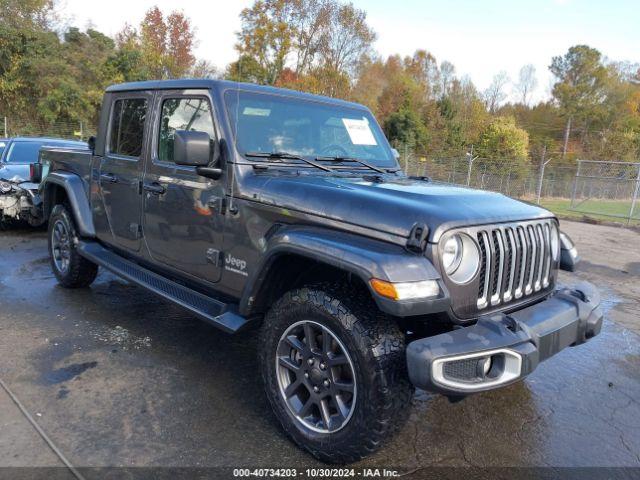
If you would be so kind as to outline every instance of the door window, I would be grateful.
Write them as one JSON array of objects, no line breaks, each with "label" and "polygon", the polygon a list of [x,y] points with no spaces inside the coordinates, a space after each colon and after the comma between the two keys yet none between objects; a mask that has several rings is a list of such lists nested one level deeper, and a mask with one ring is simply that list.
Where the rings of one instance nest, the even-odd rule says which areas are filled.
[{"label": "door window", "polygon": [[162,104],[161,119],[158,146],[158,159],[161,161],[174,162],[173,152],[174,138],[176,130],[200,131],[207,133],[211,139],[215,139],[213,120],[209,103],[205,98],[186,98],[173,98],[165,99]]},{"label": "door window", "polygon": [[147,99],[136,98],[134,99],[124,99],[116,100],[114,104],[111,120],[109,151],[114,154],[135,157],[139,157],[142,151],[144,127],[147,111]]}]

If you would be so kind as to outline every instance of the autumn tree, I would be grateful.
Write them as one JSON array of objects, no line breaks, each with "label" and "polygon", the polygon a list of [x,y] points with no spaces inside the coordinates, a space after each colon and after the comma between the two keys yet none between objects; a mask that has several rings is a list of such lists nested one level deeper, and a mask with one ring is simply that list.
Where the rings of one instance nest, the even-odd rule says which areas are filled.
[{"label": "autumn tree", "polygon": [[440,82],[440,88],[439,95],[443,97],[447,95],[451,86],[455,80],[455,66],[450,62],[445,60],[441,63],[440,68],[440,72],[439,76]]},{"label": "autumn tree", "polygon": [[536,76],[536,69],[531,63],[522,67],[519,72],[519,80],[514,86],[518,96],[518,100],[524,105],[528,105],[532,92],[536,89],[538,82]]},{"label": "autumn tree", "polygon": [[167,27],[161,10],[156,5],[146,12],[145,16],[140,25],[140,44],[143,54],[143,60],[150,74],[154,78],[166,78],[167,74],[165,66],[165,59],[167,55]]},{"label": "autumn tree", "polygon": [[176,11],[169,14],[166,18],[161,10],[156,6],[147,11],[137,30],[126,24],[116,36],[116,41],[121,55],[117,61],[130,72],[128,76],[134,79],[151,78],[155,79],[176,78],[184,77],[190,73],[195,64],[195,58],[193,54],[194,40],[194,31],[190,21],[182,12]]},{"label": "autumn tree", "polygon": [[353,73],[360,58],[368,52],[376,37],[375,33],[368,25],[366,21],[366,13],[362,10],[356,9],[351,3],[345,4],[336,2],[329,5],[331,14],[327,18],[327,22],[324,26],[319,49],[322,64],[330,69],[339,72]]},{"label": "autumn tree", "polygon": [[322,92],[334,96],[348,94],[348,85],[355,73],[362,57],[369,51],[376,34],[367,25],[365,12],[357,9],[351,4],[343,4],[336,0],[259,0],[241,12],[241,30],[237,33],[238,41],[235,47],[240,57],[227,68],[227,77],[236,80],[245,80],[268,84],[286,85],[292,89],[319,83],[308,77],[322,77]]},{"label": "autumn tree", "polygon": [[577,119],[587,123],[590,115],[603,102],[608,73],[606,68],[602,63],[601,52],[585,45],[578,45],[570,48],[564,56],[553,57],[552,62],[549,68],[552,73],[557,79],[552,92],[566,119],[562,156],[566,156],[573,120]]},{"label": "autumn tree", "polygon": [[485,90],[484,95],[487,108],[491,113],[495,113],[500,105],[507,97],[505,90],[510,80],[506,72],[502,71],[495,75],[494,76],[492,82],[489,87]]},{"label": "autumn tree", "polygon": [[249,79],[259,83],[274,84],[285,67],[285,62],[292,48],[292,39],[295,33],[290,21],[295,7],[294,2],[286,0],[257,0],[252,7],[243,9],[240,15],[241,23],[241,30],[237,33],[238,41],[236,48],[240,57],[238,61],[230,66],[230,75],[233,79],[242,80],[245,73],[244,67],[251,67],[246,71],[251,72]]}]

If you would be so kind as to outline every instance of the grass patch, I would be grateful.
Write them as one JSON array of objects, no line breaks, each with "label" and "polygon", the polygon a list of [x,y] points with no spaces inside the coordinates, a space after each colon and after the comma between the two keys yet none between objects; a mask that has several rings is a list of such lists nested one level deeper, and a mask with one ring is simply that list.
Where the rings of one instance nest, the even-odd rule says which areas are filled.
[{"label": "grass patch", "polygon": [[[560,217],[581,220],[588,219],[627,224],[627,217],[631,205],[631,201],[597,200],[589,200],[577,206],[575,210],[571,209],[571,199],[545,198],[541,200],[541,206],[548,209]],[[640,200],[636,205],[633,218],[631,222],[632,225],[640,225]]]}]

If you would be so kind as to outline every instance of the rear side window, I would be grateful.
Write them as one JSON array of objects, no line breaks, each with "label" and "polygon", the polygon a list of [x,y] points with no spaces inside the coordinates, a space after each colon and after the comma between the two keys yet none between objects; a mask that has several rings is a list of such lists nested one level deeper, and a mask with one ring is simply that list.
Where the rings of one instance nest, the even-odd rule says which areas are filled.
[{"label": "rear side window", "polygon": [[142,150],[144,127],[147,111],[147,99],[135,98],[137,99],[124,99],[116,100],[114,104],[111,119],[109,149],[110,153],[127,156],[135,157],[139,157]]},{"label": "rear side window", "polygon": [[176,130],[200,131],[205,132],[209,135],[210,139],[214,139],[214,129],[211,111],[208,101],[204,98],[199,98],[170,98],[163,101],[158,146],[158,159],[162,161],[174,162],[173,152],[174,138]]}]

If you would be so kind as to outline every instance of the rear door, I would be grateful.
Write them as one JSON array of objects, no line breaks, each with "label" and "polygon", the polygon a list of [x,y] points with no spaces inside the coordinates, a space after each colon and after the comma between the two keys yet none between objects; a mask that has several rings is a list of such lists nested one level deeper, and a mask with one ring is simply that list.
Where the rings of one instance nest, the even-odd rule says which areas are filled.
[{"label": "rear door", "polygon": [[110,235],[104,240],[116,246],[135,252],[140,251],[141,241],[141,219],[142,203],[141,184],[143,169],[143,159],[146,154],[146,136],[148,120],[153,97],[150,92],[129,92],[113,95],[105,148],[105,155],[101,158],[98,170],[98,184]]},{"label": "rear door", "polygon": [[157,92],[154,109],[156,116],[153,123],[153,135],[143,181],[143,196],[144,214],[143,227],[145,242],[154,261],[166,265],[179,272],[210,283],[217,282],[221,275],[221,264],[220,255],[222,244],[224,219],[216,205],[220,205],[224,195],[224,176],[216,181],[198,175],[193,167],[176,165],[173,160],[173,143],[176,130],[205,131],[211,139],[217,138],[211,99],[207,90],[187,90]]}]

